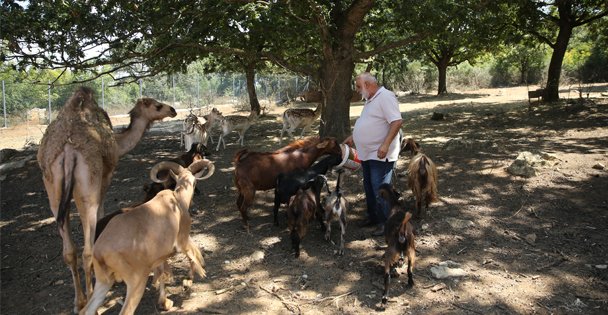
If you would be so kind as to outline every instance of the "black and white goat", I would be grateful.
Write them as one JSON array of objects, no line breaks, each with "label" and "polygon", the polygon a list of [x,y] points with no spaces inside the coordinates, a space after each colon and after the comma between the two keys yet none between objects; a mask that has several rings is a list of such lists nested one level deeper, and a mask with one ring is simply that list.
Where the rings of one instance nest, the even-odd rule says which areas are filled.
[{"label": "black and white goat", "polygon": [[[285,204],[289,202],[291,196],[295,195],[298,190],[310,181],[314,180],[317,175],[326,174],[329,169],[337,165],[341,162],[342,158],[341,156],[332,154],[321,159],[307,169],[303,170],[301,169],[286,174],[282,173],[277,176],[277,183],[275,187],[275,193],[273,213],[275,226],[278,226],[278,211],[281,204]],[[316,204],[319,204],[319,191],[314,191],[316,199]]]},{"label": "black and white goat", "polygon": [[[338,253],[340,255],[344,255],[344,240],[347,224],[346,217],[347,213],[348,203],[340,188],[340,179],[344,170],[341,169],[337,171],[338,175],[337,182],[335,190],[326,197],[323,203],[322,212],[319,214],[322,216],[323,224],[325,231],[325,240],[330,241],[331,239],[331,223],[337,220],[340,225],[340,245]],[[328,187],[328,193],[330,192],[327,183],[327,178],[323,175],[318,175],[315,180],[315,184],[320,182]]]}]

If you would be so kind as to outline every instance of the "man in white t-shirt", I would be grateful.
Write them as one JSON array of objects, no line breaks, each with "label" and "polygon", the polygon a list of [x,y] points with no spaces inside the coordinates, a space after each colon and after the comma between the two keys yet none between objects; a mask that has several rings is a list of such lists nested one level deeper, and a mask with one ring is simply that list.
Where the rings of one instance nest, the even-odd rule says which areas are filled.
[{"label": "man in white t-shirt", "polygon": [[367,206],[367,220],[360,226],[367,226],[378,225],[378,229],[372,233],[373,237],[384,235],[384,224],[388,218],[389,210],[383,199],[378,196],[379,186],[384,183],[390,184],[395,162],[398,158],[400,148],[398,135],[402,122],[398,101],[394,93],[378,85],[376,78],[367,72],[356,76],[356,88],[366,100],[361,114],[355,124],[352,135],[343,142],[356,148],[359,158],[362,162],[363,180]]}]

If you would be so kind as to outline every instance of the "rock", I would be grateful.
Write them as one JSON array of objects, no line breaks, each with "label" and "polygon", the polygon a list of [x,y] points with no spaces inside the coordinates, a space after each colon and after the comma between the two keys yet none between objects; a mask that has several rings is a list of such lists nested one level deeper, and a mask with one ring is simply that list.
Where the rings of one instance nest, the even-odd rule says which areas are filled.
[{"label": "rock", "polygon": [[474,146],[473,145],[472,141],[456,138],[454,139],[450,139],[444,144],[443,149],[446,150],[469,149],[470,149]]},{"label": "rock", "polygon": [[439,120],[443,120],[445,118],[443,113],[433,112],[431,119],[432,120],[438,121]]},{"label": "rock", "polygon": [[529,234],[525,236],[525,238],[526,242],[530,244],[531,245],[535,245],[536,238],[536,234],[532,233],[533,234]]},{"label": "rock", "polygon": [[444,221],[446,221],[452,228],[457,229],[463,229],[473,227],[475,226],[475,223],[469,220],[464,220],[453,218],[445,218]]},{"label": "rock", "polygon": [[521,176],[529,178],[530,177],[536,176],[536,171],[535,167],[547,166],[547,160],[542,159],[541,156],[527,151],[524,151],[519,153],[519,154],[515,160],[506,170],[513,175]]},{"label": "rock", "polygon": [[255,251],[251,256],[252,263],[253,262],[259,262],[263,260],[265,256],[264,252],[257,250],[259,251]]},{"label": "rock", "polygon": [[599,269],[604,270],[608,268],[608,265],[604,264],[600,265],[595,265],[595,268]]},{"label": "rock", "polygon": [[467,275],[466,271],[461,268],[451,268],[445,265],[440,265],[438,266],[434,266],[430,268],[431,273],[434,278],[439,279],[443,279],[451,277],[460,277],[465,276]]},{"label": "rock", "polygon": [[9,148],[5,148],[0,150],[0,163],[2,163],[6,162],[19,151]]},{"label": "rock", "polygon": [[431,288],[432,293],[433,292],[436,292],[444,289],[448,286],[447,285],[443,283],[440,283],[436,285]]},{"label": "rock", "polygon": [[559,161],[559,158],[554,154],[553,153],[541,152],[540,155],[542,159],[552,161]]},{"label": "rock", "polygon": [[605,169],[605,165],[604,165],[601,163],[597,163],[591,167],[594,169],[603,170]]},{"label": "rock", "polygon": [[27,162],[35,158],[37,156],[33,155],[29,155],[19,160],[8,162],[0,165],[0,176],[6,175],[7,174],[16,169],[22,168],[25,164]]}]

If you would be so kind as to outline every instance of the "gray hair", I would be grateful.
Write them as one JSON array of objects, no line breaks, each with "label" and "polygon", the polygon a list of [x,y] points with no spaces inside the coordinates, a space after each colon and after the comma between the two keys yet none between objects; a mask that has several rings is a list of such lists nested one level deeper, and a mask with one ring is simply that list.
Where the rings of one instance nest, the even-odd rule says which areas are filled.
[{"label": "gray hair", "polygon": [[376,83],[377,85],[377,80],[371,73],[367,72],[363,72],[357,76],[357,79],[361,79],[363,82]]}]

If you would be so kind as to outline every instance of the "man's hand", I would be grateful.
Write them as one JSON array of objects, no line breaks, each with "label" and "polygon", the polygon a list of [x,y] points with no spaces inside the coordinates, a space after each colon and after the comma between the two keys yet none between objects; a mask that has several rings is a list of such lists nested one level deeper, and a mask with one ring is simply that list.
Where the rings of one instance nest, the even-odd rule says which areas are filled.
[{"label": "man's hand", "polygon": [[377,157],[380,159],[384,159],[387,155],[389,147],[390,146],[383,143],[380,147],[377,152]]},{"label": "man's hand", "polygon": [[345,144],[350,145],[348,146],[352,147],[354,146],[353,139],[352,135],[348,137],[342,142]]}]

